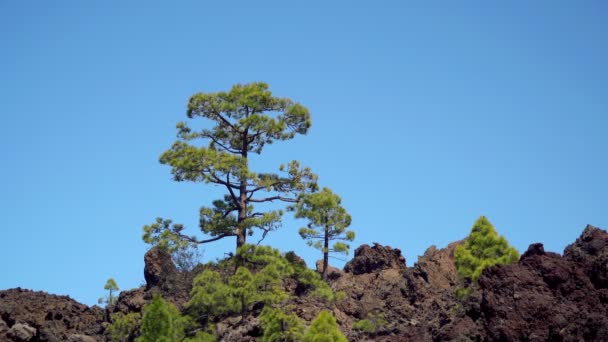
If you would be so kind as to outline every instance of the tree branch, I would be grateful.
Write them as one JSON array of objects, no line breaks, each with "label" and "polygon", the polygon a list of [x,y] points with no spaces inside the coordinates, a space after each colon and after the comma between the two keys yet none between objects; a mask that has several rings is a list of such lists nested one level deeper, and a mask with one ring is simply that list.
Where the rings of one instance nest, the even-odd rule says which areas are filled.
[{"label": "tree branch", "polygon": [[252,199],[254,198],[249,199],[249,202],[259,203],[266,202],[271,202],[275,200],[278,200],[286,202],[296,203],[298,201],[295,199],[286,197],[278,196],[274,196],[265,198],[261,199]]},{"label": "tree branch", "polygon": [[214,113],[222,122],[228,126],[234,131],[237,133],[241,133],[238,129],[225,118],[219,113],[221,112],[214,111]]},{"label": "tree branch", "polygon": [[[237,209],[241,209],[241,205],[234,192],[231,186],[227,185],[226,186],[228,189],[233,202],[237,207]],[[229,177],[230,177],[230,173],[229,171],[226,175],[226,183],[230,184]]]},{"label": "tree branch", "polygon": [[226,146],[216,138],[209,134],[202,133],[201,136],[211,139],[214,143],[218,145],[226,151],[235,154],[239,154],[240,152],[236,150],[234,150]]}]

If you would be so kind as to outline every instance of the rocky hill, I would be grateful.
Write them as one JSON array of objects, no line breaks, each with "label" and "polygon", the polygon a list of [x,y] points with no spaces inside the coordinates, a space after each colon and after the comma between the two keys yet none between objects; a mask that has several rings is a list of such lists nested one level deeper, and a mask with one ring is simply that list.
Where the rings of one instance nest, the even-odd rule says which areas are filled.
[{"label": "rocky hill", "polygon": [[[454,249],[461,242],[455,242],[442,249],[430,247],[413,267],[407,267],[400,250],[378,244],[360,246],[343,270],[329,269],[329,280],[333,290],[345,292],[345,298],[331,305],[299,293],[297,284],[286,284],[292,296],[290,302],[298,316],[309,322],[323,309],[332,311],[345,335],[353,341],[608,341],[608,232],[588,225],[579,238],[565,249],[563,255],[544,251],[542,244],[532,244],[516,264],[495,266],[485,269],[469,296],[457,296],[457,290],[463,286],[454,263]],[[145,256],[145,273],[146,286],[121,293],[116,304],[104,309],[83,305],[67,297],[20,289],[0,290],[0,341],[109,341],[105,331],[111,313],[139,312],[156,292],[182,309],[188,299],[194,276],[202,271],[202,265],[189,272],[179,272],[166,252],[153,248]],[[256,341],[261,334],[259,318],[260,308],[255,307],[243,316],[222,318],[216,325],[219,339],[225,341]],[[374,321],[374,331],[356,329],[357,323],[365,319]]]}]

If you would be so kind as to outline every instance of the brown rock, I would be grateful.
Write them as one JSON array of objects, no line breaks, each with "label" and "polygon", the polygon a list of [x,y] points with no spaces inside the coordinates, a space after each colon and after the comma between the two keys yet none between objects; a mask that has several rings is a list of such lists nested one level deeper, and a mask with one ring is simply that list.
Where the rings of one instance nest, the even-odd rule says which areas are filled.
[{"label": "brown rock", "polygon": [[7,334],[7,336],[15,341],[30,341],[36,334],[36,329],[26,324],[16,323],[10,329]]},{"label": "brown rock", "polygon": [[572,244],[567,247],[564,252],[564,257],[578,264],[589,277],[596,288],[600,289],[604,289],[608,288],[608,234],[606,231],[590,225],[587,226],[580,237]]},{"label": "brown rock", "polygon": [[147,285],[147,289],[157,286],[161,286],[176,275],[178,271],[170,256],[172,255],[165,250],[158,247],[153,247],[145,254],[144,259],[145,264],[144,271],[144,275]]},{"label": "brown rock", "polygon": [[89,336],[78,334],[73,334],[72,336],[71,334],[67,341],[70,342],[94,342],[98,341],[94,338]]},{"label": "brown rock", "polygon": [[[343,273],[343,271],[330,265],[328,265],[328,278],[333,279],[340,277]],[[316,263],[316,268],[317,272],[322,273],[323,271],[323,260],[318,260]]]},{"label": "brown rock", "polygon": [[71,334],[80,334],[92,336],[101,336],[102,330],[101,324],[104,319],[103,310],[95,306],[91,308],[66,296],[58,296],[40,292],[18,288],[0,291],[0,316],[11,328],[14,332],[25,333],[27,329],[14,328],[20,324],[26,324],[35,330],[36,339],[42,341],[65,341]]},{"label": "brown rock", "polygon": [[401,250],[383,246],[377,243],[376,243],[371,247],[365,244],[357,248],[354,254],[354,258],[345,265],[344,270],[349,273],[358,274],[370,273],[375,271],[379,271],[383,269],[393,268],[404,271],[406,267],[405,263],[405,259],[401,254]]}]

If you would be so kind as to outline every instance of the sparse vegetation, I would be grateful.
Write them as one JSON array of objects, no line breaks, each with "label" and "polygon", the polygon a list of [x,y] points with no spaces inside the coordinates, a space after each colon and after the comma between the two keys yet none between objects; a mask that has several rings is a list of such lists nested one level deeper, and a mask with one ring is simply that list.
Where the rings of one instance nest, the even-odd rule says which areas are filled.
[{"label": "sparse vegetation", "polygon": [[361,331],[367,333],[374,333],[376,332],[387,324],[387,322],[383,314],[379,312],[377,313],[370,312],[365,318],[358,321],[353,325],[353,329]]}]

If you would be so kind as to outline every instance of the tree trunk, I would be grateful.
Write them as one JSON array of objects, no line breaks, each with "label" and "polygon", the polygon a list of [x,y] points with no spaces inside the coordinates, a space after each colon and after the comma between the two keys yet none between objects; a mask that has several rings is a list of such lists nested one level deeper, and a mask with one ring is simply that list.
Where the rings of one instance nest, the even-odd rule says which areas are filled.
[{"label": "tree trunk", "polygon": [[324,246],[324,250],[323,269],[322,276],[323,280],[327,280],[328,268],[328,264],[329,244],[329,227],[325,226]]},{"label": "tree trunk", "polygon": [[[245,221],[247,217],[247,181],[246,177],[241,177],[240,181],[239,194],[239,207],[238,216],[237,239],[236,246],[237,250],[241,247],[246,243],[246,236],[247,234],[245,225]],[[243,133],[242,138],[241,155],[247,166],[248,146],[247,142],[248,138],[248,132],[246,129]]]}]

